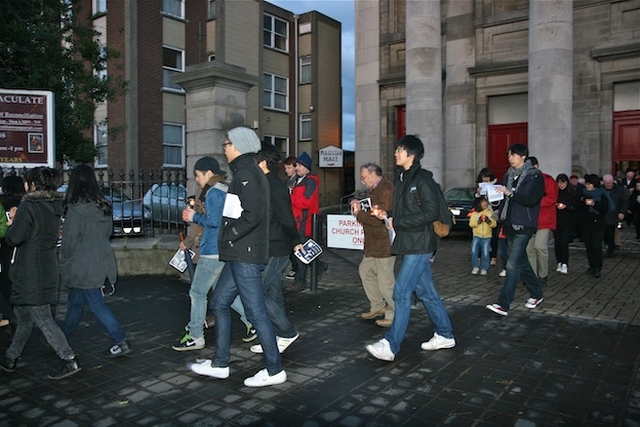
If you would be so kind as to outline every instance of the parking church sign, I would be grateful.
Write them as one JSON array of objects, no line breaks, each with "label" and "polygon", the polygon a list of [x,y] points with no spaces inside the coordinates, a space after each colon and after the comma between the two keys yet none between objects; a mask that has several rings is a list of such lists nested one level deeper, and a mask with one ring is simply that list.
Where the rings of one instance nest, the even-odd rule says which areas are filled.
[{"label": "parking church sign", "polygon": [[339,168],[343,167],[343,150],[337,147],[329,146],[319,150],[319,167],[324,168]]}]

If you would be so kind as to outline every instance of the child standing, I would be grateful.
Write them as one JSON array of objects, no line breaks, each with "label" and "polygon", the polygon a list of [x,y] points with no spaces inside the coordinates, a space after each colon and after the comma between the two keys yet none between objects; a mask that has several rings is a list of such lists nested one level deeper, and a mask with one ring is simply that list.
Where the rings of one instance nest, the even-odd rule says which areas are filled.
[{"label": "child standing", "polygon": [[57,303],[58,276],[57,243],[63,209],[62,199],[64,195],[56,191],[60,181],[59,174],[56,170],[45,167],[35,167],[27,173],[25,184],[26,194],[10,223],[6,236],[6,242],[15,248],[14,256],[9,273],[13,284],[11,298],[17,323],[16,329],[12,342],[0,364],[0,368],[7,372],[14,372],[17,361],[32,334],[34,324],[40,329],[49,345],[53,348],[62,362],[59,370],[48,375],[50,379],[61,379],[81,371],[74,352],[70,347],[64,334],[53,318],[50,305]]},{"label": "child standing", "polygon": [[[471,251],[472,265],[472,274],[477,274],[486,275],[489,267],[491,241],[493,230],[497,226],[497,222],[487,200],[483,197],[476,199],[474,203],[474,212],[471,214],[469,224],[473,231],[473,238]],[[478,261],[479,255],[479,251],[481,256],[480,267]]]}]

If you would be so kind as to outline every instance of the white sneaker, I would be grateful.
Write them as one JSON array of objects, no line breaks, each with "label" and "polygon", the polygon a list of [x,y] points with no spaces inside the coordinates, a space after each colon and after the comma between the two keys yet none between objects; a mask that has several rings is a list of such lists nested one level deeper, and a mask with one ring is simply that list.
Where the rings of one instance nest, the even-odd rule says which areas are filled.
[{"label": "white sneaker", "polygon": [[424,342],[420,345],[422,349],[431,351],[434,350],[452,348],[456,345],[455,338],[446,338],[436,333],[435,332],[433,336],[428,342]]},{"label": "white sneaker", "polygon": [[474,267],[472,270],[471,274],[476,275],[479,273],[479,269],[478,267]]},{"label": "white sneaker", "polygon": [[568,268],[567,264],[562,264],[561,267],[560,273],[563,274],[568,274]]},{"label": "white sneaker", "polygon": [[273,375],[269,375],[267,369],[261,370],[253,376],[248,378],[244,380],[244,385],[248,387],[261,387],[280,384],[284,383],[287,379],[286,371],[282,370],[277,374]]},{"label": "white sneaker", "polygon": [[211,377],[221,379],[227,379],[229,376],[229,367],[213,367],[210,358],[200,363],[195,363],[191,364],[190,369],[197,374]]},{"label": "white sneaker", "polygon": [[480,273],[480,275],[485,276],[487,275],[487,270],[481,270]]},{"label": "white sneaker", "polygon": [[562,267],[562,263],[558,263],[557,266],[556,272],[557,270],[557,272],[561,272]]},{"label": "white sneaker", "polygon": [[500,277],[506,277],[506,271],[504,268],[499,274]]},{"label": "white sneaker", "polygon": [[395,354],[391,351],[390,347],[390,343],[385,338],[377,342],[366,346],[366,350],[373,356],[378,359],[386,361],[393,361],[395,358]]},{"label": "white sneaker", "polygon": [[535,308],[541,303],[544,301],[544,298],[537,299],[533,298],[528,298],[527,302],[525,303],[525,307],[530,309],[534,309]]},{"label": "white sneaker", "polygon": [[[279,353],[283,353],[292,343],[298,339],[299,335],[298,333],[297,335],[291,338],[276,337],[277,344]],[[250,346],[250,351],[256,353],[262,354],[263,350],[260,344]]]}]

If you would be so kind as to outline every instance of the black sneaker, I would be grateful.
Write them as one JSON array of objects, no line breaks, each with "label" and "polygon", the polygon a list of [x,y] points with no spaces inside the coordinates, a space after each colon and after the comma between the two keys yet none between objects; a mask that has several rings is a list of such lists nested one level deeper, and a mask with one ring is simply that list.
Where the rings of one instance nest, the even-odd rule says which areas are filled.
[{"label": "black sneaker", "polygon": [[63,360],[60,369],[56,372],[49,374],[47,378],[54,380],[60,380],[75,374],[82,369],[79,365],[76,357],[69,360]]},{"label": "black sneaker", "polygon": [[3,371],[8,372],[10,373],[15,371],[16,365],[16,360],[9,358],[5,356],[0,359],[0,367]]},{"label": "black sneaker", "polygon": [[103,352],[103,355],[110,358],[113,358],[126,355],[132,351],[131,346],[128,340],[126,340],[119,344],[115,344],[111,347]]},{"label": "black sneaker", "polygon": [[185,335],[172,346],[172,349],[176,351],[186,351],[203,349],[205,346],[205,341],[204,337],[196,338],[191,337],[187,332]]},{"label": "black sneaker", "polygon": [[251,326],[247,326],[246,333],[246,335],[242,338],[243,342],[247,343],[252,341],[256,339],[257,337],[257,331]]}]

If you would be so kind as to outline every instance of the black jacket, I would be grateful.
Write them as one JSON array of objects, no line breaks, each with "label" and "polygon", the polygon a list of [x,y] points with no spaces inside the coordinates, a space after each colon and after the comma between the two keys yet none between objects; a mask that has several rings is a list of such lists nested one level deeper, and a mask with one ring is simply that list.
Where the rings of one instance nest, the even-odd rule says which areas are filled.
[{"label": "black jacket", "polygon": [[11,294],[11,304],[21,306],[37,306],[57,303],[58,273],[57,249],[56,247],[63,208],[62,201],[64,194],[55,192],[35,191],[25,195],[16,213],[13,223],[9,228],[5,237],[8,243],[16,248],[15,258],[10,268],[9,274],[13,284]]},{"label": "black jacket", "polygon": [[294,246],[300,242],[299,234],[292,214],[290,196],[286,184],[279,179],[275,173],[270,172],[266,175],[269,182],[271,195],[271,211],[269,233],[269,257],[280,257],[290,255]]},{"label": "black jacket", "polygon": [[575,212],[576,208],[575,203],[575,198],[573,192],[570,185],[566,185],[568,186],[563,190],[559,190],[558,195],[558,202],[563,203],[567,207],[564,209],[557,209],[557,228],[571,228],[575,227]]},{"label": "black jacket", "polygon": [[223,216],[218,241],[220,260],[227,262],[239,262],[253,264],[266,264],[269,256],[269,239],[270,193],[269,184],[265,175],[255,162],[254,153],[246,153],[236,158],[229,164],[233,174],[233,179],[229,187],[228,194],[236,194],[239,198],[243,210],[240,217],[236,219]]},{"label": "black jacket", "polygon": [[439,219],[438,192],[440,191],[437,184],[433,179],[433,174],[429,171],[422,169],[419,163],[414,163],[409,170],[402,170],[396,179],[392,216],[396,236],[392,248],[393,254],[424,254],[434,252],[437,248],[439,240],[433,229],[433,222]]}]

